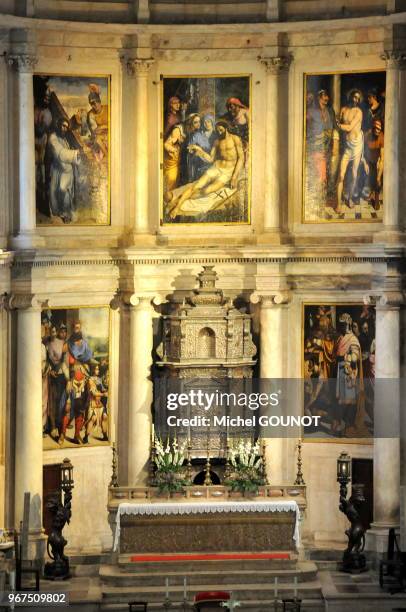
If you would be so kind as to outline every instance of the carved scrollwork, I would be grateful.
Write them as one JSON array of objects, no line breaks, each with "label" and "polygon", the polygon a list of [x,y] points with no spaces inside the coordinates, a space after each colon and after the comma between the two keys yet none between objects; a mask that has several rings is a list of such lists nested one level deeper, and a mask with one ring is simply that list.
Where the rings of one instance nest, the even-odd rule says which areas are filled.
[{"label": "carved scrollwork", "polygon": [[146,59],[140,58],[124,58],[125,64],[129,76],[142,77],[146,78],[148,75],[151,67],[155,61],[153,58]]},{"label": "carved scrollwork", "polygon": [[17,71],[21,73],[32,73],[34,70],[38,62],[38,57],[33,54],[11,54],[6,56],[6,62]]},{"label": "carved scrollwork", "polygon": [[406,66],[406,52],[397,50],[385,50],[383,54],[381,54],[381,59],[385,61],[388,69],[404,69]]},{"label": "carved scrollwork", "polygon": [[258,57],[258,59],[264,66],[268,74],[277,75],[282,73],[288,71],[292,60],[292,56],[284,56],[280,56],[268,57]]}]

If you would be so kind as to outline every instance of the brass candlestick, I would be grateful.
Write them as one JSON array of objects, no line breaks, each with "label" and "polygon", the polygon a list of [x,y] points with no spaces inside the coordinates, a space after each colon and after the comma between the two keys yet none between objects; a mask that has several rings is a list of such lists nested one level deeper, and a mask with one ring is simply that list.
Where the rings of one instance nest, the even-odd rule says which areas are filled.
[{"label": "brass candlestick", "polygon": [[294,483],[296,485],[305,485],[305,482],[303,476],[302,469],[302,465],[301,450],[302,446],[301,439],[299,439],[296,447],[298,452],[297,459],[297,472],[296,479]]},{"label": "brass candlestick", "polygon": [[204,484],[205,486],[209,486],[213,484],[212,482],[210,473],[211,469],[210,456],[210,451],[208,446],[207,453],[207,459],[205,469],[205,477]]},{"label": "brass candlestick", "polygon": [[226,462],[224,474],[224,480],[226,481],[230,478],[232,470],[231,471],[230,454],[230,448],[228,439],[227,437],[226,456]]},{"label": "brass candlestick", "polygon": [[186,476],[187,480],[191,483],[192,481],[193,473],[191,457],[192,446],[191,445],[191,439],[189,436],[188,440],[187,453],[187,461]]},{"label": "brass candlestick", "polygon": [[112,445],[112,473],[111,480],[109,486],[112,487],[118,487],[119,485],[118,481],[117,462],[117,453],[116,448],[114,442]]}]

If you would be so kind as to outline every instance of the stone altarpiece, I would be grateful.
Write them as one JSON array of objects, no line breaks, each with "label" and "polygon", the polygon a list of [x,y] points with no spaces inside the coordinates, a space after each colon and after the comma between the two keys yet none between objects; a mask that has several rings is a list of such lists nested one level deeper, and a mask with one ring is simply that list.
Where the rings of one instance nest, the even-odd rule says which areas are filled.
[{"label": "stone altarpiece", "polygon": [[[177,302],[176,294],[170,303],[171,312],[163,317],[163,334],[162,341],[157,350],[160,360],[156,362],[158,373],[154,402],[156,431],[164,435],[174,435],[174,428],[168,429],[166,423],[167,413],[163,398],[172,392],[188,393],[193,389],[211,393],[218,391],[222,393],[248,393],[252,386],[253,369],[257,350],[252,338],[251,329],[251,315],[236,307],[230,298],[225,297],[221,289],[216,288],[217,275],[212,266],[204,266],[203,271],[197,276],[199,285],[190,296],[183,299],[182,303]],[[220,465],[226,456],[229,432],[226,427],[212,427],[203,428],[184,427],[176,428],[176,435],[179,440],[188,440],[192,460],[198,472],[199,459],[206,458],[209,453],[213,465]],[[208,416],[203,406],[186,406],[176,415],[190,418],[194,416]],[[216,414],[230,414],[236,407],[222,407],[218,405]],[[255,437],[255,431],[248,430],[240,434]],[[238,409],[242,414],[248,409],[244,407]]]}]

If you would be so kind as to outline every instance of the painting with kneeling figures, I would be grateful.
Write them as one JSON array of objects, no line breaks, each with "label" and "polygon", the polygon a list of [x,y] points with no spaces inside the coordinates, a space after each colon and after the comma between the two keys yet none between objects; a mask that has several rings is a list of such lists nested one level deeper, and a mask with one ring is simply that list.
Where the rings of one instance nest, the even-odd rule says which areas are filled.
[{"label": "painting with kneeling figures", "polygon": [[330,438],[339,440],[353,438],[370,438],[374,431],[375,350],[375,307],[371,305],[342,304],[338,305],[321,305],[305,304],[303,314],[303,323],[304,357],[303,361],[304,393],[304,414],[312,417],[316,416],[320,417],[316,426],[305,428],[305,438]]},{"label": "painting with kneeling figures", "polygon": [[43,310],[41,323],[42,377],[42,418],[44,450],[72,447],[109,444],[109,352],[110,316],[108,307],[75,307]]},{"label": "painting with kneeling figures", "polygon": [[162,177],[162,213],[161,222],[165,224],[186,223],[215,223],[246,224],[250,222],[250,149],[251,137],[250,114],[250,76],[196,76],[192,77],[163,77]]},{"label": "painting with kneeling figures", "polygon": [[36,217],[37,225],[45,226],[82,225],[110,225],[110,78],[106,76],[77,76],[36,74],[33,78],[34,96],[35,166],[36,178]]}]

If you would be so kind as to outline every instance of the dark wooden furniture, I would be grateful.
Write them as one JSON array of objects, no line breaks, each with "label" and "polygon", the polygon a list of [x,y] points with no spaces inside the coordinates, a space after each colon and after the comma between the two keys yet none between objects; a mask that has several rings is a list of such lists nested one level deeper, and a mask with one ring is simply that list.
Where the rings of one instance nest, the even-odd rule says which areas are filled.
[{"label": "dark wooden furniture", "polygon": [[133,601],[128,603],[129,608],[129,612],[147,612],[147,602],[137,601]]},{"label": "dark wooden furniture", "polygon": [[406,553],[401,551],[397,541],[395,529],[391,528],[389,531],[388,540],[387,559],[380,561],[379,574],[379,579],[380,587],[387,590],[391,593],[399,592],[404,590],[406,585]]},{"label": "dark wooden furniture", "polygon": [[[22,558],[22,542],[17,533],[14,534],[15,554],[16,576],[16,591],[39,591],[40,587],[40,572],[36,561],[26,560]],[[30,575],[35,577],[35,589],[31,585],[28,587],[24,587],[22,581],[23,575]]]}]

